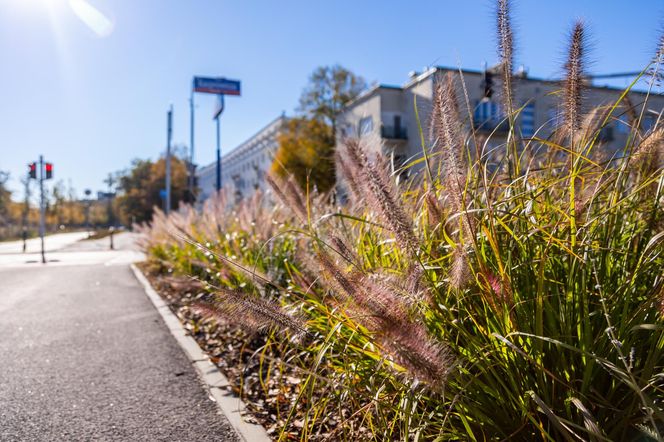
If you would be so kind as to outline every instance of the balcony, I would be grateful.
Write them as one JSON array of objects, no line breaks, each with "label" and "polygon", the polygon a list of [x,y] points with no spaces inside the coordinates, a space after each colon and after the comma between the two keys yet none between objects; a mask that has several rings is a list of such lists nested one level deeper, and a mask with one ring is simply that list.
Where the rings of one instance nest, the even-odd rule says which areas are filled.
[{"label": "balcony", "polygon": [[391,126],[381,125],[381,137],[385,139],[402,140],[407,140],[407,131],[405,127],[397,126]]}]

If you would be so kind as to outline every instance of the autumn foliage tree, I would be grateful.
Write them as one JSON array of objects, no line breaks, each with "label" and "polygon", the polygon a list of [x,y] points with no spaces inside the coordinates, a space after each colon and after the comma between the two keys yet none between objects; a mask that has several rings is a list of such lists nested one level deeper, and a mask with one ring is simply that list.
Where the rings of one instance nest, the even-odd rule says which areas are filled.
[{"label": "autumn foliage tree", "polygon": [[298,110],[306,116],[322,121],[334,128],[336,117],[346,104],[352,100],[366,88],[366,82],[362,77],[339,65],[332,66],[322,66],[315,69],[309,78],[309,82],[301,94]]},{"label": "autumn foliage tree", "polygon": [[306,190],[307,184],[311,190],[315,187],[318,191],[325,192],[331,189],[335,183],[334,156],[334,137],[331,127],[324,122],[317,119],[302,117],[288,120],[284,129],[278,138],[279,146],[272,167],[272,171],[279,176],[284,177],[292,174],[300,187]]},{"label": "autumn foliage tree", "polygon": [[302,92],[298,109],[301,115],[288,121],[279,139],[279,145],[272,168],[273,172],[280,176],[293,175],[302,189],[315,187],[322,192],[330,190],[336,182],[335,173],[334,151],[335,143],[335,119],[344,106],[367,87],[364,79],[339,65],[318,67],[309,77],[309,82]]},{"label": "autumn foliage tree", "polygon": [[[155,161],[135,159],[131,168],[120,174],[118,185],[118,196],[115,202],[115,208],[120,221],[125,225],[130,225],[134,222],[138,223],[150,221],[155,207],[162,208],[163,204],[160,192],[165,186],[165,176],[166,162],[164,158]],[[187,166],[185,161],[173,155],[171,159],[171,185],[172,207],[176,209],[180,202],[187,201],[188,194],[187,183]]]}]

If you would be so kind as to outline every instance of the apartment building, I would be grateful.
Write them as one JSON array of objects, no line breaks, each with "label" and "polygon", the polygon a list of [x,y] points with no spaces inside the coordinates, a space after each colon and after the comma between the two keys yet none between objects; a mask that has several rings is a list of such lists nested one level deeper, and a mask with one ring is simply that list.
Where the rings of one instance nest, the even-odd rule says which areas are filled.
[{"label": "apartment building", "polygon": [[[337,119],[337,145],[346,136],[372,136],[381,138],[380,148],[383,154],[390,155],[396,167],[422,155],[421,131],[427,136],[435,83],[450,71],[455,76],[462,116],[466,116],[467,125],[473,124],[479,133],[491,134],[489,146],[503,144],[508,127],[504,122],[504,114],[499,101],[501,86],[500,76],[491,71],[460,70],[455,68],[435,67],[421,73],[413,72],[403,86],[378,85],[362,94],[346,106]],[[522,70],[516,76],[514,83],[515,107],[523,107],[518,118],[523,136],[547,137],[555,123],[560,121],[560,82],[531,78]],[[614,152],[624,145],[629,133],[628,116],[624,106],[615,113],[618,117],[609,123],[599,136],[607,150]],[[615,88],[589,85],[584,97],[588,108],[616,103],[623,91]],[[653,126],[664,107],[664,95],[650,95],[641,125],[647,129]],[[646,95],[640,92],[631,92],[626,101],[633,107],[637,114],[641,112]],[[461,86],[461,75],[468,96],[467,102]]]},{"label": "apartment building", "polygon": [[[222,188],[232,198],[237,201],[254,193],[256,189],[267,190],[265,178],[272,164],[274,156],[278,147],[278,137],[288,120],[285,115],[281,115],[261,129],[257,133],[221,157],[222,181]],[[216,192],[216,161],[197,170],[199,192],[198,201],[203,202]]]}]

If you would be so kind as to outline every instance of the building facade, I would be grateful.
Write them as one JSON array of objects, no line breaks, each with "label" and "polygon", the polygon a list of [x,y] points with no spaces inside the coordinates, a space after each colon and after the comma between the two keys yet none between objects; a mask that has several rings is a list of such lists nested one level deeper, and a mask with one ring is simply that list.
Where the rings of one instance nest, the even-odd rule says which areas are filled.
[{"label": "building facade", "polygon": [[[244,142],[226,154],[221,157],[222,187],[228,196],[236,201],[250,196],[258,189],[265,191],[267,187],[265,176],[269,171],[279,144],[278,139],[288,119],[285,115],[281,115]],[[198,201],[202,202],[216,193],[216,161],[197,170],[198,185],[199,189]]]},{"label": "building facade", "polygon": [[[485,71],[462,70],[436,66],[422,73],[412,72],[409,79],[403,86],[378,85],[362,94],[346,106],[337,119],[337,147],[346,136],[377,136],[381,141],[377,147],[392,158],[395,166],[400,166],[422,155],[421,132],[427,138],[435,84],[450,72],[454,75],[461,115],[465,120],[468,128],[472,122],[478,133],[487,135],[489,148],[503,144],[508,127],[500,103],[501,84],[499,75],[488,70],[488,79]],[[514,79],[514,108],[520,110],[517,123],[524,137],[546,138],[561,117],[560,100],[561,82],[529,78],[525,72],[520,72]],[[624,146],[630,130],[627,110],[624,106],[613,114],[618,117],[608,123],[600,135],[605,148],[613,152]],[[589,85],[585,93],[584,100],[588,108],[616,103],[623,91],[619,89]],[[642,122],[644,129],[651,128],[664,108],[664,96],[656,94],[649,97]],[[640,114],[647,94],[632,91],[624,101],[631,106],[635,114]],[[462,87],[462,83],[467,93],[467,100]]]}]

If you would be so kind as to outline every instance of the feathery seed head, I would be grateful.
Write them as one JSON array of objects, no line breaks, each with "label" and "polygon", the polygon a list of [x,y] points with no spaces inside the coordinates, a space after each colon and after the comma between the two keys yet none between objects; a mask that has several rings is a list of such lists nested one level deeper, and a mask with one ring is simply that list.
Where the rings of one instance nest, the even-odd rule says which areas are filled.
[{"label": "feathery seed head", "polygon": [[237,290],[218,288],[218,293],[206,297],[206,299],[193,305],[194,310],[202,314],[215,317],[230,318],[237,322],[257,331],[272,327],[280,329],[288,329],[298,334],[307,334],[302,320],[287,312],[276,302],[272,301]]},{"label": "feathery seed head", "polygon": [[454,252],[448,278],[451,287],[457,289],[463,289],[469,282],[471,274],[468,259],[468,255],[463,245],[458,245]]},{"label": "feathery seed head", "polygon": [[303,223],[308,219],[307,210],[304,201],[304,197],[292,178],[285,181],[281,180],[277,183],[276,179],[269,175],[267,175],[266,180],[269,185],[283,204],[290,208],[293,212]]},{"label": "feathery seed head", "polygon": [[431,338],[422,324],[410,321],[406,321],[399,324],[382,324],[382,328],[379,333],[379,337],[385,350],[393,356],[396,362],[407,370],[411,376],[426,382],[434,389],[443,387],[454,367],[455,359],[449,348]]},{"label": "feathery seed head", "polygon": [[496,17],[497,21],[498,44],[502,81],[502,98],[505,111],[509,116],[513,111],[512,99],[513,95],[512,86],[513,64],[513,35],[509,7],[509,0],[498,0]]},{"label": "feathery seed head", "polygon": [[565,73],[564,84],[564,126],[568,136],[572,137],[579,128],[581,119],[582,103],[586,70],[587,46],[585,24],[581,21],[577,21],[574,25],[570,38],[567,60],[564,66]]}]

